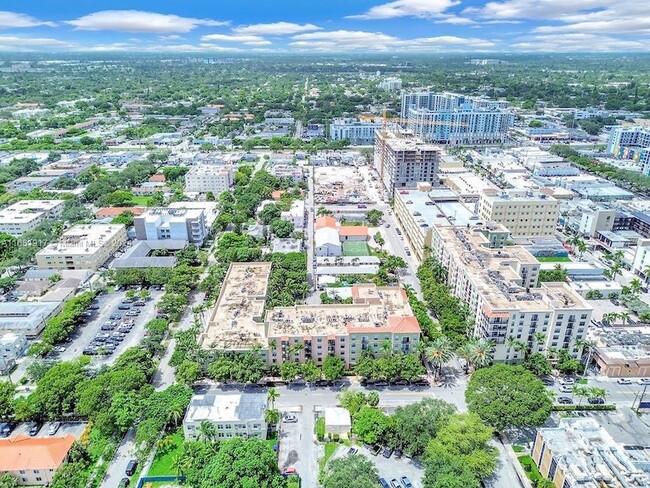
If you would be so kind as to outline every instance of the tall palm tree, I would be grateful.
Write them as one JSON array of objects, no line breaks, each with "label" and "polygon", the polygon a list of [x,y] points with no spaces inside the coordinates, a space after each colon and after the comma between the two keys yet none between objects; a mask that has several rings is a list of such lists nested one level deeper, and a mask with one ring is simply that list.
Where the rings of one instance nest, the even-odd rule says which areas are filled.
[{"label": "tall palm tree", "polygon": [[470,363],[473,353],[474,341],[468,341],[457,348],[455,352],[457,356],[465,361],[465,365],[464,369],[466,374],[470,373],[469,372]]},{"label": "tall palm tree", "polygon": [[172,458],[171,463],[171,467],[174,471],[177,476],[181,476],[188,471],[191,466],[191,462],[189,458],[181,453],[176,453]]},{"label": "tall palm tree", "polygon": [[638,298],[641,293],[642,289],[642,285],[641,281],[637,278],[635,278],[630,281],[629,286],[630,289],[634,299],[638,299]]},{"label": "tall palm tree", "polygon": [[382,354],[385,355],[389,355],[393,350],[392,342],[389,340],[385,340],[383,341],[382,341],[379,348]]},{"label": "tall palm tree", "polygon": [[274,389],[273,387],[268,390],[267,394],[267,398],[271,405],[271,409],[274,409],[275,405],[275,402],[280,395],[275,388]]},{"label": "tall palm tree", "polygon": [[611,325],[613,325],[618,317],[619,317],[619,314],[615,312],[609,312],[611,313],[607,313],[603,314],[603,320],[607,322]]},{"label": "tall palm tree", "polygon": [[507,353],[507,358],[510,359],[510,355],[511,349],[513,349],[517,342],[516,338],[514,336],[510,336],[506,339]]},{"label": "tall palm tree", "polygon": [[270,425],[275,426],[279,423],[280,419],[280,413],[275,409],[267,409],[265,412],[265,422]]},{"label": "tall palm tree", "polygon": [[575,248],[578,252],[578,255],[581,260],[583,253],[587,250],[587,246],[584,241],[581,240],[581,241],[577,243]]},{"label": "tall palm tree", "polygon": [[203,439],[206,443],[214,441],[217,435],[217,430],[214,424],[208,421],[203,420],[199,425],[197,429],[198,438]]},{"label": "tall palm tree", "polygon": [[588,396],[589,399],[602,398],[604,401],[606,398],[608,393],[606,389],[597,387],[594,387],[590,388],[586,388]]},{"label": "tall palm tree", "polygon": [[425,351],[425,357],[434,365],[434,380],[437,376],[437,372],[443,367],[441,366],[453,358],[453,348],[450,340],[446,336],[442,336],[437,338],[431,342]]},{"label": "tall palm tree", "polygon": [[622,324],[624,327],[627,321],[628,321],[630,317],[630,313],[626,311],[624,312],[620,312],[618,315],[622,322]]},{"label": "tall palm tree", "polygon": [[582,358],[586,350],[587,352],[587,358],[585,362],[585,368],[583,372],[583,377],[585,377],[587,372],[588,367],[591,361],[591,356],[595,347],[596,347],[596,342],[594,341],[582,339],[576,339],[575,344],[579,349],[579,357]]},{"label": "tall palm tree", "polygon": [[544,344],[546,340],[547,337],[545,333],[541,332],[536,332],[533,336],[533,340],[536,345],[538,348]]},{"label": "tall palm tree", "polygon": [[183,417],[184,413],[184,409],[182,405],[178,404],[174,404],[168,413],[168,422],[172,423],[174,426],[178,426]]},{"label": "tall palm tree", "polygon": [[474,368],[478,369],[489,366],[492,363],[494,355],[494,344],[492,341],[488,341],[481,339],[472,343],[472,352],[470,361]]},{"label": "tall palm tree", "polygon": [[572,393],[575,397],[579,398],[579,404],[577,405],[581,405],[582,401],[583,400],[589,396],[589,388],[583,386],[575,385],[572,388]]},{"label": "tall palm tree", "polygon": [[608,270],[606,270],[604,274],[613,281],[615,281],[616,277],[617,276],[621,273],[622,269],[622,265],[619,261],[614,261],[612,265],[610,266]]}]

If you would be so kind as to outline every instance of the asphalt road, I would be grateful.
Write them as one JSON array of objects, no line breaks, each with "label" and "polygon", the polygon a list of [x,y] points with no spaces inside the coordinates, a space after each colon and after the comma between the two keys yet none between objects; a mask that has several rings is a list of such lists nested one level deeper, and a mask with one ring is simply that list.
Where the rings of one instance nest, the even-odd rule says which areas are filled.
[{"label": "asphalt road", "polygon": [[[632,385],[619,385],[614,378],[609,378],[594,376],[587,376],[588,380],[586,385],[577,385],[581,386],[602,388],[607,390],[606,403],[613,403],[620,407],[636,407],[637,402],[643,391],[644,387],[636,383],[636,379],[632,379]],[[561,386],[558,380],[551,389],[555,392],[557,396],[566,396],[574,398],[574,403],[579,403],[580,399],[573,397],[572,393],[562,393],[559,391]],[[650,402],[650,386],[646,391],[645,400]],[[587,403],[587,399],[583,399],[581,403]]]}]

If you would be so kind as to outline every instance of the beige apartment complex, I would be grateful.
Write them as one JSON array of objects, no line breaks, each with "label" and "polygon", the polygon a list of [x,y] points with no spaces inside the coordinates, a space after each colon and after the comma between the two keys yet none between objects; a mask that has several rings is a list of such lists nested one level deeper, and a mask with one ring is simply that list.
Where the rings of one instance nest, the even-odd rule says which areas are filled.
[{"label": "beige apartment complex", "polygon": [[262,354],[268,365],[279,365],[286,360],[305,361],[312,358],[319,365],[329,355],[340,357],[349,366],[353,365],[364,351],[380,352],[382,344],[389,342],[394,352],[415,352],[421,331],[413,314],[405,291],[398,287],[378,287],[373,284],[355,285],[352,290],[353,303],[348,305],[297,305],[290,307],[278,307],[264,311],[265,300],[272,263],[232,263],[227,274],[218,300],[199,339],[200,346],[205,349],[243,351],[250,350],[258,343],[262,348]]},{"label": "beige apartment complex", "polygon": [[58,243],[50,244],[36,254],[37,265],[41,268],[48,269],[91,269],[96,270],[102,266],[120,247],[126,243],[127,237],[125,225],[91,224],[93,225],[77,225],[64,232]]},{"label": "beige apartment complex", "polygon": [[479,198],[478,209],[478,216],[485,222],[492,221],[504,225],[510,232],[513,237],[542,236],[550,236],[554,235],[560,212],[560,202],[554,198],[541,193],[528,190],[496,190],[484,189]]},{"label": "beige apartment complex", "polygon": [[190,193],[204,193],[211,192],[216,196],[225,191],[229,190],[233,183],[233,169],[232,165],[198,165],[192,167],[185,176],[185,192]]},{"label": "beige apartment complex", "polygon": [[[511,337],[520,341],[535,352],[551,348],[568,349],[573,355],[577,355],[576,340],[584,338],[591,319],[592,307],[565,283],[543,283],[537,287],[540,264],[526,249],[519,245],[503,246],[507,231],[501,226],[489,224],[471,229],[464,227],[435,227],[432,240],[432,252],[448,271],[447,281],[453,294],[463,300],[474,314],[474,336],[495,341],[495,361],[522,360],[525,352],[508,347],[507,339]],[[536,333],[543,333],[546,338],[542,342],[535,340]]]},{"label": "beige apartment complex", "polygon": [[16,203],[4,209],[0,210],[0,232],[8,234],[16,237],[20,237],[26,232],[33,231],[39,224],[48,219],[56,219],[60,217],[63,210],[64,200],[24,200]]}]

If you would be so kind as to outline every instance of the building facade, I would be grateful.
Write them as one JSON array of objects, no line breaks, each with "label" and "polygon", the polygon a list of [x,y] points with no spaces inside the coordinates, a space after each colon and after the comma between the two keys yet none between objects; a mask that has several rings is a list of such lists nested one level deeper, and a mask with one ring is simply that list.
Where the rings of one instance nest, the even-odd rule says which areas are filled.
[{"label": "building facade", "polygon": [[436,186],[439,182],[438,172],[443,153],[442,149],[438,146],[424,142],[420,139],[401,132],[397,129],[391,130],[379,130],[375,131],[374,164],[384,186],[391,195],[398,188],[413,188],[420,182],[426,182]]},{"label": "building facade", "polygon": [[181,240],[196,244],[200,246],[204,241],[208,234],[209,230],[206,221],[204,209],[172,208],[150,208],[147,212],[140,216],[134,218],[134,227],[137,240]]},{"label": "building facade", "polygon": [[424,92],[402,92],[401,116],[402,122],[411,132],[427,141],[442,144],[456,145],[473,144],[494,144],[506,142],[509,128],[514,124],[514,116],[509,109],[507,102],[465,96],[453,93],[438,93],[426,91]]},{"label": "building facade", "polygon": [[185,176],[185,191],[189,193],[204,193],[211,192],[216,196],[225,191],[229,190],[233,183],[233,169],[231,165],[200,165],[193,166]]},{"label": "building facade", "polygon": [[63,233],[58,243],[50,244],[36,254],[36,261],[39,268],[52,269],[88,269],[97,270],[122,246],[126,243],[127,235],[125,226],[121,224],[117,225],[95,224],[91,225],[80,225],[74,226]]},{"label": "building facade", "polygon": [[20,201],[4,209],[0,210],[0,232],[8,234],[16,237],[20,237],[26,232],[32,231],[41,223],[46,220],[54,220],[60,218],[65,202],[62,200],[27,200]]},{"label": "building facade", "polygon": [[479,197],[478,208],[478,216],[485,222],[496,222],[505,226],[514,237],[543,236],[554,236],[560,213],[560,201],[543,193],[535,192],[531,190],[484,190]]},{"label": "building facade", "polygon": [[351,118],[334,118],[329,126],[330,140],[339,140],[348,139],[351,145],[370,145],[374,144],[375,135],[375,131],[381,128],[382,124],[380,120],[372,121],[367,121]]},{"label": "building facade", "polygon": [[394,77],[390,77],[385,79],[378,84],[378,88],[388,91],[398,91],[402,89],[402,82],[401,78]]}]

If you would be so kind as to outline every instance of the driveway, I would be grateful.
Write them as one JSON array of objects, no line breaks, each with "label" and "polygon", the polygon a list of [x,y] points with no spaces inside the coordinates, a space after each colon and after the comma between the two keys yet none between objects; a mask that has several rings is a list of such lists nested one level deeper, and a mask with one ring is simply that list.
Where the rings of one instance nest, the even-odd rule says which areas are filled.
[{"label": "driveway", "polygon": [[283,469],[290,466],[295,468],[301,477],[303,488],[315,488],[319,485],[317,481],[318,473],[318,460],[320,452],[320,446],[315,440],[314,430],[315,422],[313,409],[309,408],[299,412],[291,412],[298,417],[298,423],[290,423],[282,422],[280,426],[279,439],[279,468]]}]

